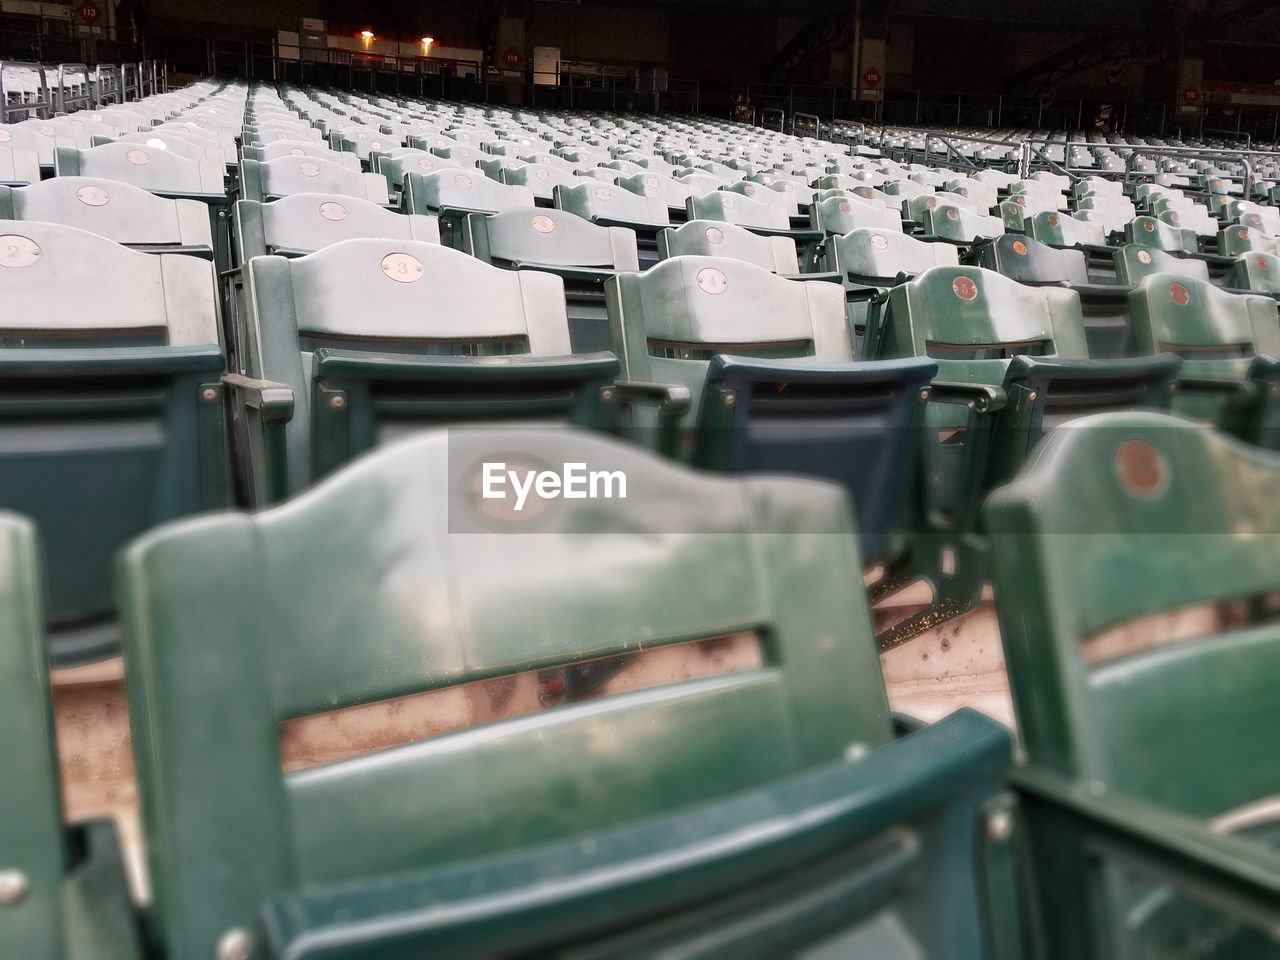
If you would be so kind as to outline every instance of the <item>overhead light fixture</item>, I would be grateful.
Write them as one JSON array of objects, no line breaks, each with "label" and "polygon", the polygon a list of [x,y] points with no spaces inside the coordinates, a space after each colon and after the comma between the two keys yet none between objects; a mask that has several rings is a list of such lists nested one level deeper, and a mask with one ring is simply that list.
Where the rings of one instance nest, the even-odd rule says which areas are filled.
[{"label": "overhead light fixture", "polygon": [[420,42],[425,46],[428,46],[434,43],[434,38],[427,36],[426,37],[422,37]]},{"label": "overhead light fixture", "polygon": [[365,30],[360,33],[360,37],[366,41],[374,39],[375,35],[371,30]]}]

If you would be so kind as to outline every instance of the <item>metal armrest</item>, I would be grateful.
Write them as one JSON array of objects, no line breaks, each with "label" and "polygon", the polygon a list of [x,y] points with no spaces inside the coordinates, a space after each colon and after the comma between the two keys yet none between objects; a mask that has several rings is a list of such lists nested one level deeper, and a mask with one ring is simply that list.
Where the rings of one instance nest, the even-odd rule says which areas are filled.
[{"label": "metal armrest", "polygon": [[682,385],[629,380],[616,380],[615,385],[619,402],[625,404],[631,403],[655,406],[661,416],[667,419],[678,419],[688,413],[692,405],[691,391]]},{"label": "metal armrest", "polygon": [[276,423],[291,421],[294,411],[295,398],[292,389],[284,384],[268,380],[256,379],[237,373],[223,374],[222,383],[235,393],[240,402],[246,406],[259,411],[264,422]]}]

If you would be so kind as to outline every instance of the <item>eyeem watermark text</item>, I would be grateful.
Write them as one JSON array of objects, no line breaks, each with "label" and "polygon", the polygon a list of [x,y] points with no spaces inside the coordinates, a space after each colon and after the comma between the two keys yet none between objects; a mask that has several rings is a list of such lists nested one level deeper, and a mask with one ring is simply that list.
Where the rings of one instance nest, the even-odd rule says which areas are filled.
[{"label": "eyeem watermark text", "polygon": [[589,471],[586,464],[580,462],[564,463],[559,473],[553,470],[510,470],[505,462],[484,462],[483,466],[481,495],[483,499],[507,500],[512,492],[515,496],[514,511],[522,511],[531,493],[544,500],[562,499],[627,499],[627,481],[624,471]]}]

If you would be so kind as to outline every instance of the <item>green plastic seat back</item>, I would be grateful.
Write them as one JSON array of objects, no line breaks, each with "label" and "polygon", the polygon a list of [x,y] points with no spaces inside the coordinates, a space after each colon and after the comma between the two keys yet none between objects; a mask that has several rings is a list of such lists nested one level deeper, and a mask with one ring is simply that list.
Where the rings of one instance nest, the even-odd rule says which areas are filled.
[{"label": "green plastic seat back", "polygon": [[1040,212],[1026,219],[1026,229],[1029,236],[1042,242],[1056,247],[1103,246],[1107,242],[1102,222],[1084,220],[1059,212]]},{"label": "green plastic seat back", "polygon": [[[129,678],[133,727],[157,932],[169,957],[209,956],[228,929],[258,933],[259,911],[268,897],[322,882],[364,879],[527,847],[722,797],[843,757],[852,743],[874,749],[890,739],[890,721],[863,593],[847,588],[859,575],[847,499],[837,488],[798,479],[732,479],[696,474],[627,445],[575,432],[511,430],[437,432],[379,451],[294,503],[255,517],[227,514],[159,531],[135,544],[121,561],[122,594],[127,600]],[[766,638],[761,667],[572,704],[282,774],[278,726],[283,720],[503,675],[741,631],[755,631]],[[547,502],[530,524],[492,516],[473,495],[480,464],[498,456],[514,464],[581,462],[626,473],[627,499]],[[236,783],[234,795],[211,786]]]},{"label": "green plastic seat back", "polygon": [[934,207],[925,207],[922,213],[922,227],[923,233],[956,243],[970,243],[976,240],[993,238],[1002,235],[1006,228],[1000,217],[982,215],[953,204],[940,202]]},{"label": "green plastic seat back", "polygon": [[618,275],[605,285],[612,336],[625,379],[685,385],[695,400],[681,423],[688,429],[696,422],[699,400],[709,362],[716,353],[770,357],[810,358],[820,363],[852,360],[852,349],[845,317],[843,289],[835,283],[790,281],[743,261],[712,257],[680,256],[662,261],[643,273]]},{"label": "green plastic seat back", "polygon": [[49,698],[48,671],[40,611],[40,572],[35,530],[27,519],[0,511],[0,715],[6,734],[0,756],[6,769],[14,772],[0,788],[0,870],[19,872],[28,885],[25,897],[0,909],[0,954],[9,957],[58,958],[63,956],[60,886],[67,854],[61,822],[61,800],[57,770],[53,717]]},{"label": "green plastic seat back", "polygon": [[312,157],[284,156],[267,161],[241,160],[242,193],[247,199],[266,200],[301,193],[323,193],[354,197],[381,204],[389,202],[385,181],[380,175],[352,170],[332,160]]},{"label": "green plastic seat back", "polygon": [[798,216],[798,207],[794,193],[772,189],[768,186],[745,181],[737,181],[729,186],[725,192],[732,192],[763,203],[780,208],[787,219],[789,226],[790,218]]},{"label": "green plastic seat back", "polygon": [[555,209],[510,211],[471,221],[476,227],[472,252],[482,259],[568,267],[597,267],[618,270],[639,270],[635,233],[628,228],[599,226],[569,212]]},{"label": "green plastic seat back", "polygon": [[189,159],[143,144],[111,142],[85,150],[60,146],[55,155],[55,169],[58,176],[76,176],[121,181],[145,190],[171,194],[193,195],[224,194],[225,164],[219,161]]},{"label": "green plastic seat back", "polygon": [[898,278],[915,276],[934,266],[958,266],[958,251],[955,246],[944,243],[929,243],[902,233],[898,230],[867,227],[859,227],[841,236],[831,237],[827,242],[828,267],[847,278],[871,282],[894,282]]},{"label": "green plastic seat back", "polygon": [[47,121],[35,119],[5,124],[0,130],[0,146],[13,150],[17,149],[35,153],[38,165],[49,166],[54,163],[54,153],[58,140],[58,129]]},{"label": "green plastic seat back", "polygon": [[711,220],[737,224],[742,226],[772,229],[788,229],[790,225],[788,216],[784,208],[726,190],[720,190],[699,196],[690,196],[686,202],[686,211],[689,219]]},{"label": "green plastic seat back", "polygon": [[[349,351],[374,359],[393,359],[397,354],[471,358],[471,366],[499,367],[526,358],[553,358],[571,355],[563,280],[549,273],[505,270],[460,252],[431,243],[366,238],[343,241],[301,258],[259,257],[246,266],[250,302],[244,337],[245,366],[249,375],[282,383],[294,390],[294,414],[286,426],[289,489],[304,490],[332,458],[315,441],[316,396],[332,378],[317,369],[321,358],[336,364]],[[380,394],[357,392],[339,409],[344,418],[359,418],[359,429],[339,437],[325,434],[335,447],[360,452],[406,429],[467,419],[462,388],[452,386],[458,406],[440,396],[415,413],[408,397],[399,411],[389,395],[384,411]],[[521,418],[517,378],[508,383],[509,402],[499,408],[505,418]],[[555,417],[533,404],[525,417]],[[328,406],[319,414],[334,415]]]},{"label": "green plastic seat back", "polygon": [[33,517],[39,527],[45,555],[48,608],[54,655],[61,659],[108,653],[114,641],[109,563],[119,545],[156,523],[229,502],[220,378],[225,366],[219,342],[216,287],[212,263],[201,258],[136,252],[88,232],[52,223],[0,221],[0,293],[8,307],[0,318],[0,507]]},{"label": "green plastic seat back", "polygon": [[247,145],[242,148],[242,158],[260,161],[267,161],[287,156],[316,158],[333,162],[357,172],[360,168],[359,158],[353,154],[342,153],[329,149],[323,142],[303,140],[278,140],[256,145]]},{"label": "green plastic seat back", "polygon": [[1072,184],[1071,189],[1073,195],[1078,198],[1097,197],[1106,196],[1124,200],[1124,186],[1122,182],[1092,176],[1079,179]]},{"label": "green plastic seat back", "polygon": [[760,236],[737,224],[708,220],[691,220],[676,228],[669,228],[658,234],[658,250],[661,259],[683,256],[703,256],[720,257],[743,261],[773,273],[791,275],[800,273],[794,239],[781,236]]},{"label": "green plastic seat back", "polygon": [[1139,216],[1125,226],[1125,242],[1154,247],[1172,253],[1195,253],[1198,248],[1195,231],[1180,228],[1155,217],[1147,216]]},{"label": "green plastic seat back", "polygon": [[1025,353],[1085,360],[1088,356],[1079,296],[1067,288],[1026,286],[990,270],[965,266],[937,266],[892,289],[886,307],[879,357],[934,356],[940,360],[963,359],[971,352]]},{"label": "green plastic seat back", "polygon": [[156,132],[146,131],[113,138],[110,142],[141,144],[179,156],[189,160],[209,160],[225,164],[227,161],[220,147],[195,142],[179,134],[168,132]]},{"label": "green plastic seat back", "polygon": [[670,210],[684,211],[686,201],[691,194],[691,187],[672,178],[651,172],[645,172],[619,177],[616,182],[618,186],[643,196],[658,198],[664,202]]},{"label": "green plastic seat back", "polygon": [[1175,256],[1156,248],[1127,243],[1115,249],[1113,256],[1117,281],[1122,284],[1133,285],[1150,275],[1160,273],[1208,281],[1209,277],[1207,262],[1199,259]]},{"label": "green plastic seat back", "polygon": [[902,219],[899,212],[879,204],[868,203],[854,197],[836,196],[819,200],[810,207],[810,221],[814,229],[821,230],[828,235],[844,235],[860,228],[875,228],[887,232],[902,233]]},{"label": "green plastic seat back", "polygon": [[655,228],[668,225],[670,221],[668,205],[661,197],[638,194],[616,185],[598,183],[573,186],[557,186],[554,192],[554,206],[590,220],[601,220],[644,228]]},{"label": "green plastic seat back", "polygon": [[409,173],[430,173],[437,170],[453,168],[451,162],[426,151],[417,151],[393,156],[377,156],[374,169],[386,179],[388,193],[393,194],[402,188],[405,176]]},{"label": "green plastic seat back", "polygon": [[890,196],[899,197],[911,197],[931,195],[936,192],[934,187],[908,179],[886,181],[882,186],[883,191]]},{"label": "green plastic seat back", "polygon": [[410,240],[432,243],[440,243],[439,227],[435,217],[397,213],[379,205],[359,198],[328,194],[295,194],[267,203],[250,200],[238,200],[233,211],[233,232],[242,263],[256,256],[275,254],[296,256],[310,253],[343,240],[367,237]]},{"label": "green plastic seat back", "polygon": [[1280,293],[1280,258],[1273,254],[1261,253],[1249,253],[1240,255],[1229,269],[1226,283],[1230,287],[1271,294]]},{"label": "green plastic seat back", "polygon": [[966,197],[975,203],[980,210],[989,210],[998,203],[998,192],[995,186],[970,177],[945,180],[944,187],[946,192]]},{"label": "green plastic seat back", "polygon": [[287,123],[277,121],[246,126],[243,132],[244,143],[263,144],[272,142],[297,139],[314,141],[319,144],[324,142],[319,129],[305,122]]},{"label": "green plastic seat back", "polygon": [[1035,284],[1083,284],[1088,282],[1084,254],[1078,250],[1051,247],[1032,238],[1009,235],[994,238],[991,243],[982,245],[976,252],[976,264],[1022,283]]},{"label": "green plastic seat back", "polygon": [[1185,362],[1200,358],[1242,361],[1255,356],[1280,356],[1280,320],[1277,316],[1277,303],[1273,298],[1229,293],[1202,279],[1158,274],[1144,278],[1129,294],[1129,309],[1138,356],[1167,351],[1183,356]]},{"label": "green plastic seat back", "polygon": [[1236,257],[1246,253],[1255,252],[1270,254],[1280,253],[1280,245],[1275,237],[1268,236],[1256,228],[1239,224],[1231,224],[1219,231],[1217,249],[1219,255]]},{"label": "green plastic seat back", "polygon": [[409,173],[403,183],[404,196],[403,207],[407,212],[424,214],[445,209],[470,212],[493,213],[533,207],[535,202],[533,192],[527,187],[500,183],[485,176],[479,170],[454,168],[435,171],[427,174]]},{"label": "green plastic seat back", "polygon": [[1280,700],[1274,693],[1280,670],[1280,634],[1274,624],[1181,641],[1101,663],[1086,663],[1082,648],[1092,636],[1130,620],[1193,605],[1271,592],[1280,584],[1280,570],[1274,562],[1280,470],[1276,457],[1189,422],[1155,414],[1130,413],[1097,415],[1058,430],[1038,447],[1015,482],[992,495],[986,508],[1003,636],[1020,731],[1031,761],[1200,818],[1215,816],[1280,792],[1280,772],[1270,737],[1241,735],[1278,727]]},{"label": "green plastic seat back", "polygon": [[167,199],[118,180],[64,176],[17,188],[0,187],[0,219],[58,223],[91,232],[121,244],[163,248],[172,246],[211,254],[212,240],[207,207],[196,200]]},{"label": "green plastic seat back", "polygon": [[586,184],[585,179],[561,168],[545,164],[528,164],[522,167],[504,170],[501,178],[504,184],[524,186],[531,190],[537,200],[551,201],[554,196],[554,188],[561,184],[572,186]]}]

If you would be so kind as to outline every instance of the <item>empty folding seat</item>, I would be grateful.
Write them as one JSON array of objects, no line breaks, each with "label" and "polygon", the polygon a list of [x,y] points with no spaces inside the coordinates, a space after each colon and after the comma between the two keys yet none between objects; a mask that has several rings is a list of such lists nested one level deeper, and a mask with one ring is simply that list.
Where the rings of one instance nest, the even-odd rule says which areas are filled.
[{"label": "empty folding seat", "polygon": [[837,479],[853,491],[867,563],[882,558],[897,524],[900,488],[911,470],[909,428],[935,366],[929,361],[882,365],[854,363],[841,288],[833,283],[789,281],[743,261],[682,255],[659,263],[644,274],[621,274],[606,285],[614,341],[623,364],[618,400],[632,409],[638,435],[667,452],[708,468],[726,470],[783,470]]},{"label": "empty folding seat", "polygon": [[1004,225],[1000,217],[981,215],[959,206],[941,202],[934,206],[926,206],[922,209],[921,230],[926,237],[965,246],[980,240],[993,238],[1005,232]]},{"label": "empty folding seat", "polygon": [[794,240],[788,237],[771,234],[758,234],[738,225],[722,221],[695,220],[682,224],[679,228],[663,230],[658,236],[659,257],[663,260],[678,256],[701,256],[724,257],[749,263],[773,273],[798,279],[837,279],[837,275],[826,273],[802,273]]},{"label": "empty folding seat", "polygon": [[873,203],[868,203],[856,198],[837,196],[816,201],[810,208],[810,218],[813,228],[825,235],[842,235],[863,227],[871,227],[902,233],[902,219],[898,211]]},{"label": "empty folding seat", "polygon": [[269,143],[248,143],[241,148],[241,156],[245,160],[273,160],[281,156],[309,156],[343,166],[350,170],[360,170],[360,157],[333,150],[319,142],[300,140],[276,140]]},{"label": "empty folding seat", "polygon": [[1008,191],[1012,184],[1016,183],[1020,178],[1016,175],[993,169],[987,168],[976,171],[971,178],[983,183],[995,185],[999,191]]},{"label": "empty folding seat", "polygon": [[1026,231],[1026,220],[1038,213],[1056,211],[1057,207],[1051,200],[1032,194],[1020,194],[1012,194],[998,205],[999,215],[1007,231],[1022,233]]},{"label": "empty folding seat", "polygon": [[1135,285],[1146,277],[1156,273],[1163,273],[1209,281],[1208,267],[1202,259],[1175,256],[1155,248],[1129,244],[1116,247],[1113,255],[1117,283],[1130,286]]},{"label": "empty folding seat", "polygon": [[302,258],[257,257],[245,266],[246,305],[236,342],[246,344],[240,366],[272,403],[259,409],[248,400],[237,411],[243,478],[252,503],[264,503],[307,488],[311,482],[377,444],[412,429],[467,420],[516,419],[601,424],[608,399],[600,394],[618,368],[612,354],[572,355],[562,279],[543,272],[503,270],[439,245],[405,240],[357,239],[338,243]]},{"label": "empty folding seat", "polygon": [[739,194],[748,198],[781,208],[787,217],[788,226],[793,227],[808,226],[808,217],[800,215],[795,193],[772,189],[768,186],[745,181],[739,181],[727,187],[725,191]]},{"label": "empty folding seat", "polygon": [[1280,293],[1280,258],[1273,254],[1255,253],[1241,254],[1227,275],[1227,286],[1232,288],[1275,295]]},{"label": "empty folding seat", "polygon": [[233,212],[233,232],[238,263],[243,264],[253,257],[268,255],[302,256],[343,240],[366,237],[439,243],[439,229],[434,217],[396,213],[383,206],[353,197],[327,194],[295,194],[269,203],[247,200],[236,201]]},{"label": "empty folding seat", "polygon": [[[272,956],[496,956],[590,951],[605,956],[703,952],[707,941],[738,957],[766,943],[787,956],[824,948],[839,956],[992,958],[1015,931],[1009,814],[1001,799],[1011,747],[1005,729],[969,710],[914,732],[894,734],[863,597],[848,500],[837,488],[791,477],[733,479],[697,474],[598,436],[521,429],[439,432],[375,453],[295,504],[255,516],[229,515],[166,529],[138,542],[122,560],[122,595],[129,599],[128,675],[129,687],[158,941],[169,957],[213,957],[220,943]],[[597,657],[618,656],[742,630],[766,636],[760,667],[574,702],[313,767],[282,772],[278,729],[283,720]],[[481,483],[480,463],[583,463],[626,476],[626,500],[557,500],[535,516],[537,537],[509,534],[530,524],[505,501],[467,495]],[[236,783],[239,804],[200,784]],[[341,536],[344,563],[317,546]],[[210,724],[232,701],[236,722]]]},{"label": "empty folding seat", "polygon": [[531,208],[535,205],[533,193],[528,187],[500,183],[485,176],[475,169],[444,169],[425,174],[411,172],[406,175],[403,185],[402,207],[408,213],[438,216],[442,241],[446,246],[457,248],[462,244],[462,222],[469,213],[496,213],[512,210]]},{"label": "empty folding seat", "polygon": [[577,186],[557,186],[555,190],[555,206],[576,214],[600,225],[628,227],[635,231],[641,267],[646,268],[657,261],[657,233],[671,224],[665,200],[659,197],[638,194],[615,185],[584,185]]},{"label": "empty folding seat", "polygon": [[205,205],[195,200],[165,198],[121,181],[67,176],[51,178],[25,187],[0,187],[0,220],[49,222],[72,226],[143,251],[192,254],[212,259],[213,247],[209,216]]},{"label": "empty folding seat", "polygon": [[[64,136],[58,128],[46,120],[30,119],[14,123],[7,123],[0,125],[0,149],[15,150],[29,150],[35,152],[39,167],[52,168],[55,150],[60,141],[66,145],[73,145],[70,138]],[[22,162],[29,163],[29,157]]]},{"label": "empty folding seat", "polygon": [[1219,228],[1218,220],[1209,214],[1205,207],[1190,201],[1171,202],[1162,198],[1151,205],[1151,213],[1161,220],[1180,228],[1191,230],[1198,236],[1216,236]]},{"label": "empty folding seat", "polygon": [[[1134,205],[1124,198],[1106,194],[1089,194],[1076,201],[1076,216],[1082,219],[1098,221],[1102,223],[1104,231],[1109,234],[1123,233],[1125,225],[1137,215]],[[1090,216],[1080,216],[1086,213]]]},{"label": "empty folding seat", "polygon": [[401,145],[400,138],[380,132],[377,128],[352,125],[329,130],[327,139],[331,148],[337,151],[354,153],[361,159],[367,159],[371,151],[380,151]]},{"label": "empty folding seat", "polygon": [[277,121],[260,124],[247,125],[243,128],[242,141],[245,145],[254,144],[265,144],[273,141],[298,140],[322,142],[324,138],[320,130],[308,123],[303,121],[285,123]]},{"label": "empty folding seat", "polygon": [[1280,445],[1280,319],[1275,298],[1222,291],[1205,280],[1158,274],[1143,279],[1129,292],[1132,344],[1131,356],[1145,356],[1167,351],[1183,358],[1173,410],[1201,421],[1210,422],[1250,442],[1274,448]]},{"label": "empty folding seat", "polygon": [[[455,169],[451,162],[426,151],[413,150],[412,152],[400,152],[395,155],[375,154],[371,156],[371,170],[385,178],[388,196],[394,198],[400,194],[403,187],[405,177],[410,173],[429,173],[441,170]],[[495,175],[490,179],[499,180]]]},{"label": "empty folding seat", "polygon": [[465,220],[462,249],[483,261],[518,270],[534,270],[556,274],[563,280],[571,344],[574,354],[613,349],[605,306],[604,283],[619,272],[639,270],[635,233],[628,228],[599,226],[567,211],[553,210],[518,210],[492,215],[472,214]]},{"label": "empty folding seat", "polygon": [[[123,136],[112,139],[97,137],[93,138],[93,145],[98,146],[108,143],[127,143],[142,144],[151,149],[166,151],[190,160],[206,160],[228,165],[228,159],[220,145],[199,142],[181,134],[173,133],[147,131]],[[234,165],[235,159],[233,154],[230,161]]]},{"label": "empty folding seat", "polygon": [[187,196],[224,195],[225,170],[222,162],[207,160],[193,160],[142,144],[112,142],[85,150],[60,146],[55,153],[55,171],[58,176],[79,176],[117,180],[161,194]]},{"label": "empty folding seat", "polygon": [[974,264],[999,273],[1020,283],[1035,285],[1075,285],[1088,283],[1085,256],[1080,250],[1051,247],[1032,238],[1004,235],[975,248],[973,252]]},{"label": "empty folding seat", "polygon": [[1121,200],[1125,199],[1124,183],[1108,179],[1092,176],[1079,179],[1072,183],[1070,188],[1072,196],[1078,199],[1103,196]]},{"label": "empty folding seat", "polygon": [[840,278],[845,290],[847,313],[856,356],[862,358],[868,305],[871,300],[883,297],[885,289],[911,278],[934,266],[953,266],[958,264],[958,248],[950,244],[925,242],[892,229],[861,227],[844,234],[828,237],[823,244],[822,264]]},{"label": "empty folding seat", "polygon": [[141,955],[116,833],[110,819],[63,827],[46,652],[39,613],[42,604],[39,550],[34,526],[26,519],[0,511],[0,720],[7,735],[2,760],[13,773],[0,786],[0,841],[5,901],[0,913],[0,955],[16,958],[115,958],[131,960]]},{"label": "empty folding seat", "polygon": [[1226,210],[1226,218],[1259,231],[1273,237],[1280,236],[1280,208],[1262,205],[1239,200],[1232,200]]},{"label": "empty folding seat", "polygon": [[1095,220],[1087,220],[1066,214],[1042,212],[1027,218],[1027,229],[1028,235],[1048,245],[1057,247],[1106,248],[1106,235],[1102,222]]},{"label": "empty folding seat", "polygon": [[72,227],[33,221],[0,222],[0,295],[8,306],[0,320],[0,506],[34,518],[44,544],[51,654],[59,663],[105,656],[114,650],[117,636],[110,592],[112,555],[123,542],[158,522],[231,502],[221,380],[225,364],[219,336],[214,268],[208,261],[188,256],[143,254]]},{"label": "empty folding seat", "polygon": [[[1089,417],[1046,439],[1014,482],[993,494],[986,507],[1001,634],[1026,765],[1012,776],[1027,822],[1042,941],[1060,958],[1175,957],[1260,958],[1276,952],[1272,925],[1280,882],[1275,823],[1266,806],[1280,789],[1271,730],[1280,725],[1280,699],[1275,696],[1280,650],[1274,626],[1224,615],[1205,625],[1197,610],[1235,608],[1244,598],[1271,595],[1280,583],[1275,557],[1280,480],[1275,458],[1178,418],[1136,413]],[[1094,639],[1120,631],[1146,639],[1143,618],[1170,613],[1190,614],[1202,632],[1166,638],[1141,650],[1128,643],[1122,658]]]},{"label": "empty folding seat", "polygon": [[643,173],[618,178],[616,182],[618,186],[643,196],[660,198],[666,205],[672,222],[683,222],[686,217],[686,202],[693,192],[694,188],[672,178],[653,173]]},{"label": "empty folding seat", "polygon": [[924,487],[919,505],[922,533],[899,569],[887,571],[885,589],[921,578],[933,588],[933,604],[882,634],[883,643],[902,642],[944,617],[968,610],[979,600],[985,569],[978,541],[978,509],[984,492],[1012,475],[1024,457],[1046,431],[1070,419],[1102,409],[1167,408],[1179,359],[1170,354],[1119,360],[1090,360],[1078,295],[1070,290],[1052,286],[1030,287],[978,267],[937,267],[891,289],[883,307],[874,304],[868,318],[865,354],[869,360],[929,356],[939,362],[924,430],[919,432],[925,475],[933,481]]},{"label": "empty folding seat", "polygon": [[1280,242],[1255,228],[1238,224],[1234,224],[1223,228],[1218,235],[1217,251],[1221,255],[1235,257],[1251,252],[1273,254],[1280,251]]},{"label": "empty folding seat", "polygon": [[242,160],[240,170],[240,190],[243,197],[250,200],[265,201],[300,193],[323,193],[354,197],[385,205],[389,203],[385,180],[378,174],[355,171],[335,161],[316,157],[282,156],[268,161]]}]

